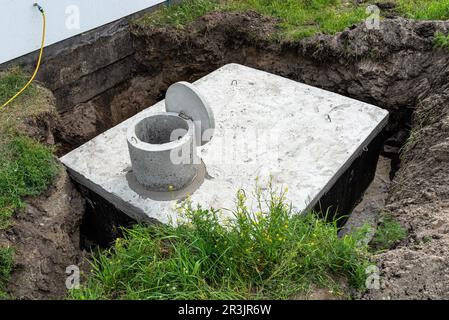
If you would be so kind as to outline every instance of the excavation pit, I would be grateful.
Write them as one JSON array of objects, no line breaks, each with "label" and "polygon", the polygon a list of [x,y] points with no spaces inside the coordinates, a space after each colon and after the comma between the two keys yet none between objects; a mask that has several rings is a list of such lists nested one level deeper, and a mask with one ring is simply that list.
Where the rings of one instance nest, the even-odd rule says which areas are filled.
[{"label": "excavation pit", "polygon": [[[235,205],[235,193],[240,189],[255,191],[256,179],[262,188],[269,180],[276,188],[289,187],[287,197],[295,211],[304,212],[315,208],[325,211],[329,208],[333,211],[348,215],[360,199],[373,178],[382,143],[381,133],[388,120],[388,111],[369,104],[261,71],[236,64],[228,64],[195,82],[195,86],[207,100],[215,117],[215,130],[213,139],[206,144],[198,143],[198,155],[204,164],[204,179],[183,193],[175,192],[158,196],[130,183],[130,172],[134,170],[127,147],[127,134],[129,127],[143,119],[166,113],[166,101],[161,101],[84,144],[61,158],[73,179],[88,191],[96,210],[90,210],[92,215],[101,215],[102,219],[121,220],[116,217],[129,217],[136,221],[165,223],[177,220],[179,202],[188,197],[194,205],[232,210]],[[154,143],[156,137],[146,137],[144,133],[140,138]],[[258,202],[254,199],[247,205],[255,208]],[[223,210],[223,216],[232,215],[231,210]],[[158,124],[155,128],[142,130],[146,132],[154,131]]]}]

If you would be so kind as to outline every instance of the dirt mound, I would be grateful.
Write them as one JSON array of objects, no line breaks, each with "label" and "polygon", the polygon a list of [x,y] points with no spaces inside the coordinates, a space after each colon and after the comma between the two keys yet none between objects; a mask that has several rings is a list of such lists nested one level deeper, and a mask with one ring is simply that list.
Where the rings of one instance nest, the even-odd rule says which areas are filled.
[{"label": "dirt mound", "polygon": [[49,144],[54,144],[60,131],[60,119],[55,107],[55,99],[52,93],[41,84],[34,82],[31,93],[25,92],[24,94],[1,111],[0,116],[0,126],[1,124],[0,134],[4,134],[9,130],[17,131],[34,138],[41,142]]}]

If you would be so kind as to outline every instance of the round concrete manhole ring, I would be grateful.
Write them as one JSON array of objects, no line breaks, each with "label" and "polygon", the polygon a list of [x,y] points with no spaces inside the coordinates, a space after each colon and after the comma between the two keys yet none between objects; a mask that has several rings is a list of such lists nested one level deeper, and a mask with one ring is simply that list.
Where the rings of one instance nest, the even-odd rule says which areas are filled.
[{"label": "round concrete manhole ring", "polygon": [[197,173],[198,166],[195,160],[196,153],[195,134],[195,128],[192,121],[184,118],[175,113],[166,112],[143,116],[135,120],[128,129],[127,134],[128,149],[129,151],[133,172],[138,182],[150,190],[157,191],[172,191],[181,189],[193,181]]}]

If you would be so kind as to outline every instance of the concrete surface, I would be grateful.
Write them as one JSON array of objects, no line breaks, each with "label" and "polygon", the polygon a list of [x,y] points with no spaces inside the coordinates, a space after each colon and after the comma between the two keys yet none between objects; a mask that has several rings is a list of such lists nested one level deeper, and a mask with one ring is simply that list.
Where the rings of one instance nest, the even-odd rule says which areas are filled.
[{"label": "concrete surface", "polygon": [[[287,199],[292,203],[293,209],[299,212],[310,209],[349,167],[387,123],[388,115],[387,111],[365,103],[264,72],[235,64],[228,64],[194,83],[208,101],[215,115],[216,126],[213,139],[199,150],[205,168],[204,181],[194,181],[194,188],[186,188],[185,193],[155,194],[134,187],[130,177],[130,160],[127,148],[126,135],[128,127],[136,118],[165,111],[164,100],[102,134],[61,158],[74,179],[112,203],[120,210],[136,220],[168,222],[177,218],[177,208],[181,199],[189,195],[193,204],[222,209],[223,215],[230,215],[235,203],[235,195],[238,189],[246,189],[248,197],[256,188],[256,176],[258,186],[265,187],[270,179],[276,188],[288,187]],[[247,206],[257,208],[257,201],[252,197]]]}]

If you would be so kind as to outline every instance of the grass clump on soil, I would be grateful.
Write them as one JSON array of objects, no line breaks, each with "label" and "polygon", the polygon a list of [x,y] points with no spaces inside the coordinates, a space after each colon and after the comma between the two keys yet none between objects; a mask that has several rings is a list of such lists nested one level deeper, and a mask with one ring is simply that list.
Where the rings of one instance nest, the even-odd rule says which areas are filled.
[{"label": "grass clump on soil", "polygon": [[[14,210],[23,206],[23,197],[38,195],[46,189],[57,173],[58,167],[54,159],[52,148],[44,146],[32,139],[21,134],[20,125],[24,120],[49,108],[47,92],[32,84],[26,91],[8,106],[0,112],[0,164],[0,229],[7,228]],[[0,104],[4,103],[19,90],[28,81],[28,77],[19,69],[15,68],[0,74]]]},{"label": "grass clump on soil", "polygon": [[434,47],[437,48],[447,50],[449,51],[449,35],[445,35],[444,33],[440,32],[436,32],[435,34],[434,43]]},{"label": "grass clump on soil", "polygon": [[22,199],[27,196],[37,196],[46,189],[58,172],[58,168],[53,156],[51,149],[42,145],[30,138],[23,136],[15,136],[13,137],[2,137],[8,141],[0,141],[0,157],[2,161],[0,164],[0,229],[6,228],[9,224],[9,220],[15,209],[22,207],[24,203]]},{"label": "grass clump on soil", "polygon": [[[2,105],[18,92],[29,80],[26,74],[22,72],[21,68],[14,67],[0,75],[0,106]],[[31,85],[20,95],[15,102],[19,102],[24,99],[32,97],[36,95],[37,91],[35,86]]]},{"label": "grass clump on soil", "polygon": [[[54,99],[51,92],[34,82],[19,96],[7,106],[0,111],[0,134],[9,133],[17,135],[21,132],[21,125],[28,119],[44,114],[57,113],[54,109]],[[14,67],[6,71],[0,73],[0,105],[2,105],[18,92],[27,82],[30,76],[25,73],[18,67]]]},{"label": "grass clump on soil", "polygon": [[234,1],[228,1],[225,10],[238,11],[254,10],[262,14],[280,19],[282,21],[278,25],[280,30],[278,36],[281,39],[299,39],[317,34],[317,33],[334,34],[337,32],[342,31],[347,27],[360,22],[368,17],[365,6],[349,5],[343,5],[341,1],[337,0],[267,0],[236,0]]},{"label": "grass clump on soil", "polygon": [[294,39],[306,37],[321,32],[332,34],[341,30],[368,17],[365,11],[366,7],[351,5],[341,5],[341,1],[337,0],[220,0],[185,0],[179,4],[168,6],[147,15],[137,21],[139,25],[160,26],[168,25],[177,27],[181,27],[195,20],[206,13],[213,11],[240,11],[253,10],[266,15],[281,19],[279,25],[280,31],[278,37],[283,38]]},{"label": "grass clump on soil", "polygon": [[390,249],[399,242],[407,238],[407,230],[397,221],[388,213],[384,213],[381,218],[380,223],[373,238],[370,243],[372,247],[375,251],[382,251]]},{"label": "grass clump on soil", "polygon": [[[280,19],[278,26],[279,31],[275,38],[282,40],[296,40],[320,33],[331,34],[342,31],[346,28],[367,19],[372,14],[366,10],[369,5],[382,3],[385,1],[366,1],[362,4],[358,4],[354,1],[328,0],[185,0],[179,4],[166,6],[137,20],[137,24],[144,26],[170,26],[181,27],[212,11],[242,11],[253,10],[265,15]],[[394,0],[386,2],[394,5],[394,12],[408,18],[423,20],[444,20],[449,19],[449,0]]]},{"label": "grass clump on soil", "polygon": [[7,284],[9,280],[12,269],[13,263],[13,250],[10,248],[0,248],[0,300],[2,299],[6,299],[8,294],[4,291]]},{"label": "grass clump on soil", "polygon": [[285,202],[284,193],[272,191],[268,198],[259,202],[259,211],[253,212],[246,207],[247,200],[244,191],[238,192],[236,208],[231,219],[222,219],[220,211],[213,210],[195,209],[187,202],[180,210],[182,218],[177,224],[145,226],[139,225],[127,230],[123,239],[118,239],[112,248],[99,254],[93,261],[91,274],[85,285],[71,293],[72,299],[260,299],[269,298],[278,299],[289,298],[296,294],[306,292],[312,287],[329,288],[341,294],[336,279],[345,279],[352,287],[361,287],[365,281],[365,270],[368,263],[368,247],[360,244],[361,234],[338,238],[336,223],[328,223],[313,214],[303,215],[294,214]]}]

